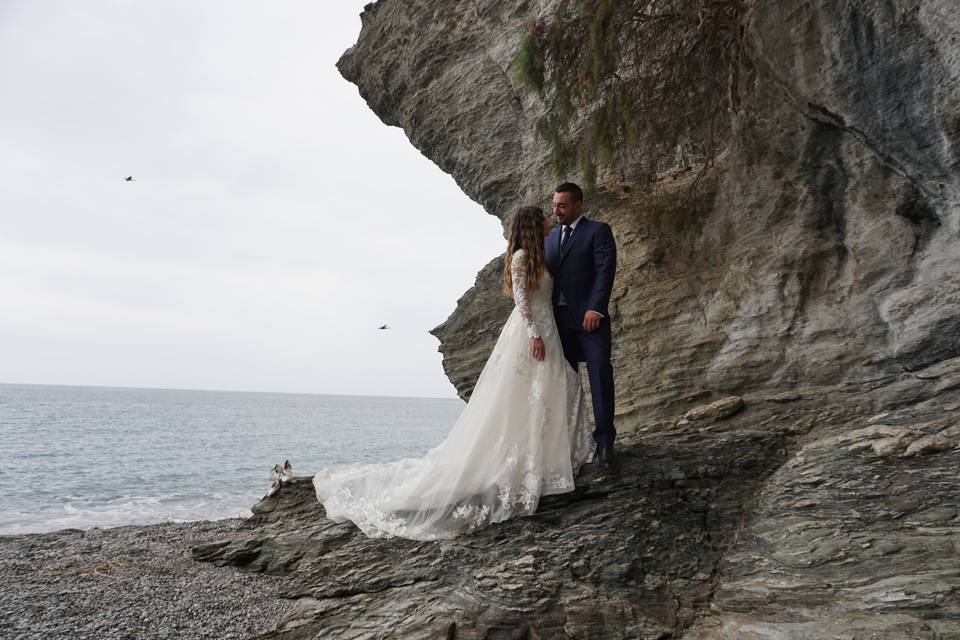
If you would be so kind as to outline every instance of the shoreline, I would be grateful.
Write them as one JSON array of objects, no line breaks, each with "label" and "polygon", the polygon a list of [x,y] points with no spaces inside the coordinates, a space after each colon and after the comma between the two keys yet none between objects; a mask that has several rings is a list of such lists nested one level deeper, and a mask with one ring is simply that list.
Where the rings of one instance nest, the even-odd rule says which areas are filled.
[{"label": "shoreline", "polygon": [[74,533],[86,533],[96,530],[109,531],[127,527],[141,528],[174,525],[183,525],[203,523],[217,523],[229,520],[242,521],[252,516],[252,512],[242,515],[228,515],[220,517],[212,517],[192,519],[169,519],[147,522],[133,522],[122,524],[114,524],[106,525],[98,524],[87,527],[68,526],[42,531],[6,532],[0,531],[0,543],[7,539],[20,537],[52,535]]},{"label": "shoreline", "polygon": [[86,534],[95,531],[107,532],[125,528],[133,528],[144,529],[154,527],[160,527],[206,523],[212,524],[221,523],[231,520],[243,521],[249,517],[228,516],[223,518],[207,518],[191,520],[166,520],[157,522],[121,524],[108,526],[95,525],[87,528],[79,527],[64,527],[47,531],[32,531],[17,533],[0,533],[0,543],[16,538]]},{"label": "shoreline", "polygon": [[193,560],[191,550],[195,545],[226,540],[235,535],[244,518],[137,524],[83,530],[68,528],[50,532],[0,535],[0,581],[4,586],[0,607],[0,636],[15,638],[118,638],[141,637],[172,638],[252,638],[275,627],[296,606],[294,601],[280,598],[279,591],[287,579]]}]

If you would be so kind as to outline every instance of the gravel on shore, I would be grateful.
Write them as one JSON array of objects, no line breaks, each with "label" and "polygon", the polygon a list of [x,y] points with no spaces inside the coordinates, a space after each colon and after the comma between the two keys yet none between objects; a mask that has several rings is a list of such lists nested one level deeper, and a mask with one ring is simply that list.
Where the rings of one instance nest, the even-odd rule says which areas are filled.
[{"label": "gravel on shore", "polygon": [[277,591],[287,578],[245,572],[237,568],[197,562],[190,557],[193,545],[232,538],[243,519],[128,526],[89,530],[67,529],[52,533],[0,536],[0,639],[63,638],[254,638],[258,633],[274,628],[295,603],[278,597]]}]

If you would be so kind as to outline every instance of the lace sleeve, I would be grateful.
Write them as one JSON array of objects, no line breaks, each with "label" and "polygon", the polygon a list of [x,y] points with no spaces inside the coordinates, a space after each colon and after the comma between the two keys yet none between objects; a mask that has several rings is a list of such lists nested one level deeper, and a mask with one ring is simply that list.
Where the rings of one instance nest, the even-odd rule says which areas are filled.
[{"label": "lace sleeve", "polygon": [[526,290],[527,280],[527,273],[525,257],[525,251],[521,249],[515,251],[511,259],[511,265],[512,287],[515,306],[519,309],[527,330],[528,337],[533,338],[541,336],[535,323]]}]

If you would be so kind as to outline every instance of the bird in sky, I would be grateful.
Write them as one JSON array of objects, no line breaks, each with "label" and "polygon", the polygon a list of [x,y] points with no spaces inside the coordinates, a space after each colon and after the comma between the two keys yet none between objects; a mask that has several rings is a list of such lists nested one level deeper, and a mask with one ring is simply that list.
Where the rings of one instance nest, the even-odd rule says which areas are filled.
[{"label": "bird in sky", "polygon": [[127,176],[124,180],[128,182],[134,182],[135,180],[133,176]]},{"label": "bird in sky", "polygon": [[387,330],[391,327],[385,324],[377,328],[380,330]]}]

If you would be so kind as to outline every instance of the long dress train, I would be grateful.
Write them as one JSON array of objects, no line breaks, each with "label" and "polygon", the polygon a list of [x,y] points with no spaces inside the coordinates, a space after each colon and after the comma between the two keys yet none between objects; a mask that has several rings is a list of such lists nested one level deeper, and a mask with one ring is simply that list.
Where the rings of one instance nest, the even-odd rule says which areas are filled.
[{"label": "long dress train", "polygon": [[[592,459],[595,446],[585,415],[584,397],[579,378],[564,358],[555,324],[551,302],[552,278],[545,271],[540,288],[527,292],[523,250],[516,251],[511,259],[515,305],[478,379],[470,399],[446,439],[421,458],[410,458],[383,464],[359,464],[334,467],[318,472],[312,482],[330,520],[351,520],[369,537],[395,536],[421,540],[445,538],[517,516],[534,514],[541,496],[572,491],[578,468]],[[539,335],[545,344],[545,359],[539,362],[532,357],[530,338]]]}]

